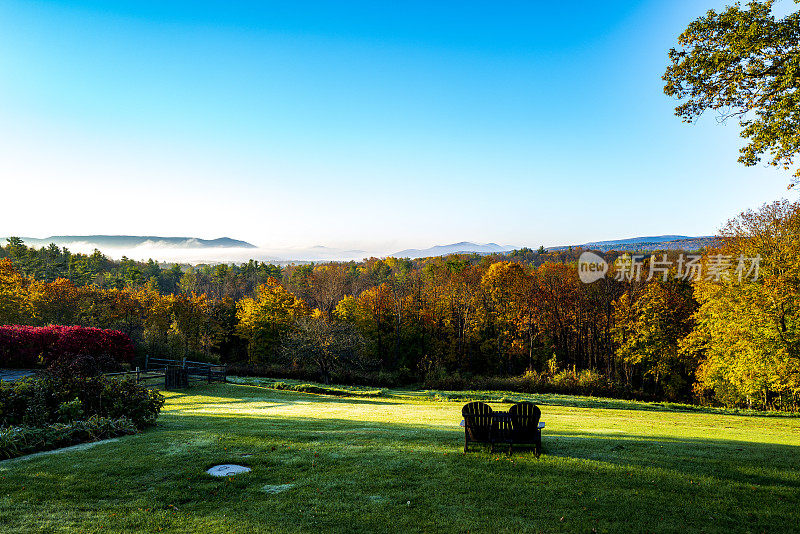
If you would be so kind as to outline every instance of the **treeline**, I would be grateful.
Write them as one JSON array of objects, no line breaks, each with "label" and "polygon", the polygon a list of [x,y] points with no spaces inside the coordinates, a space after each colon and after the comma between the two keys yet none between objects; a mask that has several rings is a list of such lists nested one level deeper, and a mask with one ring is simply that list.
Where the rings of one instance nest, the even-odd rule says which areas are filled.
[{"label": "treeline", "polygon": [[[230,298],[235,300],[254,295],[258,287],[274,277],[295,292],[311,288],[309,283],[316,266],[312,264],[282,266],[253,260],[243,264],[187,265],[172,264],[169,268],[151,258],[145,262],[124,257],[120,260],[109,259],[97,249],[91,254],[73,253],[66,248],[51,244],[47,247],[28,247],[19,237],[9,237],[5,246],[0,245],[0,259],[11,259],[19,273],[39,281],[52,282],[58,279],[67,279],[79,286],[91,285],[103,289],[115,289],[147,287],[163,294],[195,293],[204,294],[212,298]],[[537,251],[524,248],[507,253],[489,257],[493,262],[505,258],[528,265],[540,265],[546,262],[570,263],[576,261],[581,251],[572,249],[548,253],[542,247]],[[345,291],[367,287],[373,283],[370,279],[357,280],[365,271],[355,262],[334,265],[346,265],[348,273]],[[474,263],[483,258],[478,255],[465,255],[460,257]],[[420,266],[426,260],[415,260],[415,265]],[[315,298],[307,290],[305,297]]]},{"label": "treeline", "polygon": [[[727,276],[682,277],[680,251],[643,260],[639,279],[623,276],[613,265],[617,254],[600,254],[613,266],[607,275],[590,284],[581,282],[576,265],[580,250],[552,253],[524,250],[501,256],[464,255],[414,260],[391,258],[357,262],[279,267],[251,261],[244,265],[162,269],[154,262],[111,261],[97,253],[87,256],[58,252],[69,259],[63,279],[40,256],[52,248],[34,251],[11,241],[2,251],[9,259],[0,262],[0,323],[38,324],[75,324],[123,330],[137,342],[141,353],[220,359],[262,373],[389,385],[417,381],[439,388],[495,387],[701,401],[762,408],[797,409],[800,392],[797,299],[800,288],[800,208],[784,201],[741,215],[722,231],[722,249],[704,251],[699,272],[711,273],[721,257],[760,257],[759,277],[738,280],[730,264]],[[75,276],[87,263],[100,266],[88,281]],[[648,278],[651,266],[678,265]],[[48,266],[51,279],[34,271]]]},{"label": "treeline", "polygon": [[162,294],[203,293],[213,298],[231,298],[236,299],[253,294],[258,285],[265,283],[270,277],[281,278],[284,270],[279,266],[253,261],[238,266],[222,264],[213,266],[203,265],[196,267],[174,264],[170,268],[165,268],[152,259],[142,262],[123,257],[120,261],[110,259],[97,250],[90,254],[73,253],[54,244],[39,248],[26,246],[20,238],[9,237],[5,246],[0,246],[0,259],[5,258],[12,260],[18,271],[22,274],[40,281],[52,282],[58,279],[67,279],[79,286],[91,285],[101,289],[116,289],[146,287],[156,290]]}]

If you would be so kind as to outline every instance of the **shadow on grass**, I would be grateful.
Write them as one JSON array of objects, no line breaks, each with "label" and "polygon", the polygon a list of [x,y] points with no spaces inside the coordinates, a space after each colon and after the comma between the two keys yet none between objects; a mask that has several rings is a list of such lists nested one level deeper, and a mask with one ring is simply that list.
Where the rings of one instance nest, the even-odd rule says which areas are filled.
[{"label": "shadow on grass", "polygon": [[700,475],[739,481],[743,483],[762,485],[780,485],[800,489],[800,473],[795,469],[800,461],[800,447],[790,445],[757,443],[740,440],[659,437],[639,435],[595,434],[590,435],[577,432],[549,432],[545,443],[545,454],[555,458],[591,460],[613,464],[620,467],[632,466],[673,471],[689,477]]},{"label": "shadow on grass", "polygon": [[[800,447],[718,439],[657,438],[641,435],[544,431],[544,454],[538,461],[532,453],[515,451],[513,457],[476,451],[462,456],[463,432],[456,424],[460,414],[454,409],[453,429],[413,422],[368,420],[293,414],[212,415],[196,413],[189,402],[182,412],[165,412],[154,429],[90,450],[34,459],[19,468],[3,472],[5,496],[0,505],[10,510],[8,527],[30,527],[45,509],[59,519],[74,517],[73,530],[83,530],[99,517],[111,531],[153,530],[163,527],[180,531],[341,531],[415,531],[498,531],[585,531],[678,531],[792,530],[798,519],[797,496]],[[265,399],[264,390],[250,386],[209,386],[171,395],[176,400],[199,396],[233,407]],[[281,406],[308,405],[307,399],[322,403],[381,405],[383,401],[269,391]],[[251,473],[230,479],[214,479],[203,472],[209,465],[240,462],[254,469]],[[293,484],[292,488],[279,494],[264,494],[262,487]],[[82,469],[80,478],[75,476],[76,464]]]},{"label": "shadow on grass", "polygon": [[[546,430],[543,434],[544,458],[567,460],[589,460],[620,468],[639,468],[660,470],[689,478],[703,476],[749,484],[786,486],[800,489],[800,474],[795,469],[800,463],[800,446],[715,438],[685,438],[645,435]],[[328,447],[371,447],[375,452],[386,449],[400,453],[429,451],[433,448],[449,450],[454,453],[462,452],[464,431],[456,425],[461,415],[454,411],[453,428],[423,424],[329,417],[322,412],[319,417],[290,414],[282,415],[259,414],[206,416],[192,413],[193,407],[164,414],[180,419],[183,424],[221,431],[230,428],[243,435],[263,436],[268,439],[286,439],[298,446],[310,445]],[[274,407],[307,404],[304,398],[309,394],[281,391]],[[376,400],[331,397],[323,398],[314,394],[315,402],[368,405],[388,403]],[[230,406],[260,400],[260,394],[229,401]],[[514,456],[533,454],[526,448],[514,449]],[[479,447],[468,454],[486,455]],[[504,454],[505,448],[498,447],[498,454]],[[237,392],[251,386],[237,386]]]}]

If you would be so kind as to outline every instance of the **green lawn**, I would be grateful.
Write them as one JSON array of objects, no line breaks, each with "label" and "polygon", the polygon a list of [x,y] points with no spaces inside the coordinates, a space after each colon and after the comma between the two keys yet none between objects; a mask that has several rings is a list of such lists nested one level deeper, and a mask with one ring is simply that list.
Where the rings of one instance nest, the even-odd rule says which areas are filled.
[{"label": "green lawn", "polygon": [[[170,394],[155,429],[87,449],[0,462],[0,532],[128,532],[138,530],[184,532],[347,532],[404,531],[656,532],[660,531],[757,532],[800,531],[800,418],[748,416],[673,410],[618,401],[596,408],[591,400],[560,397],[557,403],[538,398],[546,424],[543,455],[538,459],[526,451],[509,456],[481,451],[462,454],[463,430],[459,427],[461,402],[431,400],[429,394],[393,391],[367,397],[337,397],[266,389],[250,385],[218,384]],[[203,471],[218,463],[238,463],[251,467],[253,472],[226,479],[212,479]]]}]

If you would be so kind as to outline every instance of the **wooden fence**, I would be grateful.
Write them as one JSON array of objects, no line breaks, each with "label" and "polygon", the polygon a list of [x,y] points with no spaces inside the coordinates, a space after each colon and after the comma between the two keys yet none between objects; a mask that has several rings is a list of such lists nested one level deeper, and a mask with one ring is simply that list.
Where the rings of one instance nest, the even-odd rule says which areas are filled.
[{"label": "wooden fence", "polygon": [[138,367],[134,370],[116,373],[107,373],[106,376],[127,379],[132,379],[149,387],[157,387],[161,386],[165,389],[181,389],[197,383],[226,382],[227,370],[225,365],[184,360],[172,360],[147,357],[144,370]]}]

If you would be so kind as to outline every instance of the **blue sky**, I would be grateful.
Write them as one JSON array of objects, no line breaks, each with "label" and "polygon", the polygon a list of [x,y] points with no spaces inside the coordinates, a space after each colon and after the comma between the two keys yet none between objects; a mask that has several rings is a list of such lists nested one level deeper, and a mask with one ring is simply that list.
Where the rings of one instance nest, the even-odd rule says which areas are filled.
[{"label": "blue sky", "polygon": [[695,125],[681,124],[661,87],[669,48],[690,21],[721,2],[690,0],[619,2],[482,2],[324,2],[40,2],[7,0],[0,5],[0,170],[5,198],[0,216],[0,235],[107,234],[186,235],[208,238],[230,235],[266,247],[325,245],[381,252],[467,240],[536,247],[643,235],[712,233],[737,212],[795,193],[786,191],[789,174],[763,167],[745,168],[736,162],[740,141],[736,125],[719,126],[711,115]]}]

